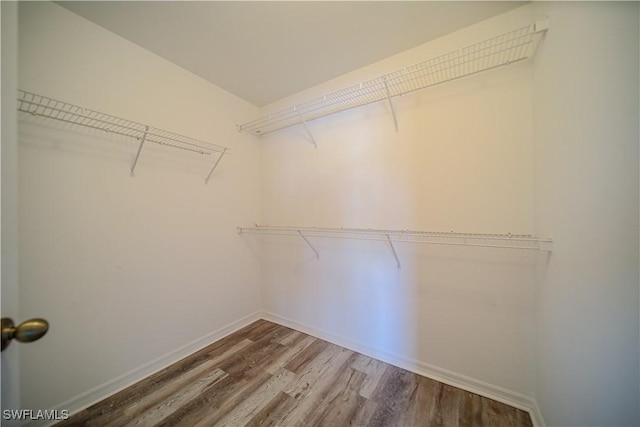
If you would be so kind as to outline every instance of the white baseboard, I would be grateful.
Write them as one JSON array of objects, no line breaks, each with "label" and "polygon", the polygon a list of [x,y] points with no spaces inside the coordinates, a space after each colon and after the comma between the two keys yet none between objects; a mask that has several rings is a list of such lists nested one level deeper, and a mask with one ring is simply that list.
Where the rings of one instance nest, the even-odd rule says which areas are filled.
[{"label": "white baseboard", "polygon": [[322,330],[270,312],[262,312],[263,319],[294,329],[335,344],[388,363],[415,373],[470,392],[492,399],[529,412],[535,427],[544,427],[544,422],[536,401],[531,397],[509,390],[457,373],[413,359],[395,354]]},{"label": "white baseboard", "polygon": [[[51,408],[59,411],[66,410],[72,415],[122,390],[188,356],[244,327],[261,318],[261,312],[255,312],[216,330],[177,349],[103,384],[97,386],[85,392]],[[44,425],[41,421],[34,421],[26,426],[36,425],[40,427],[52,425],[55,421]]]},{"label": "white baseboard", "polygon": [[533,402],[534,407],[532,408],[530,412],[532,420],[532,422],[534,427],[545,427],[546,425],[539,407],[537,401]]}]

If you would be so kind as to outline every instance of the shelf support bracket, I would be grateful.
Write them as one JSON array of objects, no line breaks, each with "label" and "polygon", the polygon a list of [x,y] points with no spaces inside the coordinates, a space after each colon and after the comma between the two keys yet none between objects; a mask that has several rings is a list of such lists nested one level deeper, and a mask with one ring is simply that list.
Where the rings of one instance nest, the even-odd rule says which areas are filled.
[{"label": "shelf support bracket", "polygon": [[208,175],[205,180],[205,184],[208,184],[209,180],[213,173],[216,168],[220,162],[223,156],[226,154],[227,148],[224,148],[222,152],[220,154],[218,158],[214,164]]},{"label": "shelf support bracket", "polygon": [[145,126],[145,130],[139,146],[135,157],[130,171],[130,176],[135,176],[135,169],[140,155],[148,133],[149,127],[150,126]]},{"label": "shelf support bracket", "polygon": [[395,128],[395,131],[398,132],[398,124],[395,110],[393,105],[391,96],[390,92],[386,78],[385,77],[384,82],[385,88],[387,96],[393,119]]},{"label": "shelf support bracket", "polygon": [[300,236],[305,242],[313,251],[315,254],[317,259],[319,259],[319,255],[317,251],[311,244],[308,239],[304,236],[300,230],[296,230],[297,232]]},{"label": "shelf support bracket", "polygon": [[316,141],[314,137],[306,123],[306,121],[299,116],[301,123],[303,126],[307,134],[315,148],[317,149],[317,145]]},{"label": "shelf support bracket", "polygon": [[392,251],[392,252],[397,264],[397,268],[399,269],[401,268],[401,264],[392,241],[390,238],[389,234],[385,234],[386,237]]}]

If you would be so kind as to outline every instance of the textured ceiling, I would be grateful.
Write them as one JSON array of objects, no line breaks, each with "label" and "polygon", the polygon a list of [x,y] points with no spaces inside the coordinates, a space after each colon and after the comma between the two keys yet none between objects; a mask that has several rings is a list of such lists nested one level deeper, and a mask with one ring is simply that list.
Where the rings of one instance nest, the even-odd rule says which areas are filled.
[{"label": "textured ceiling", "polygon": [[72,1],[58,4],[258,106],[262,106],[356,69],[398,53],[453,31],[521,6],[524,2],[497,1],[457,2],[415,1],[371,2],[367,1],[347,2],[330,1],[304,2],[236,1],[195,2],[181,1],[166,2]]}]

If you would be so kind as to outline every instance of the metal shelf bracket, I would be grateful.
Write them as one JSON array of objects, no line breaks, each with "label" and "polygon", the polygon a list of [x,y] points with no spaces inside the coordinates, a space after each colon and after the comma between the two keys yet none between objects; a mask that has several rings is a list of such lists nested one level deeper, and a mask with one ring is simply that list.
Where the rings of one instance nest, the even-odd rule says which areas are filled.
[{"label": "metal shelf bracket", "polygon": [[135,157],[130,171],[130,176],[133,177],[135,176],[135,169],[144,144],[145,143],[149,128],[150,127],[146,125],[145,130],[143,135]]},{"label": "metal shelf bracket", "polygon": [[208,184],[209,180],[211,177],[214,171],[226,153],[228,149],[226,148],[225,147],[221,153],[220,151],[220,154],[218,158],[215,162],[208,175],[205,180],[205,184]]},{"label": "metal shelf bracket", "polygon": [[392,251],[392,252],[397,264],[397,268],[399,269],[401,268],[401,264],[394,246],[389,234],[385,234],[386,237]]},{"label": "metal shelf bracket", "polygon": [[312,249],[316,256],[316,259],[319,259],[319,254],[317,251],[309,241],[302,233],[300,230],[296,230],[297,232],[300,236],[311,249]]},{"label": "metal shelf bracket", "polygon": [[315,148],[317,149],[317,145],[316,141],[307,124],[305,120],[301,119],[301,123],[306,131],[307,134]]},{"label": "metal shelf bracket", "polygon": [[392,100],[392,99],[386,77],[385,75],[384,82],[385,89],[387,96],[388,102],[390,107],[394,123],[396,133],[397,131],[398,133],[398,124],[396,114]]}]

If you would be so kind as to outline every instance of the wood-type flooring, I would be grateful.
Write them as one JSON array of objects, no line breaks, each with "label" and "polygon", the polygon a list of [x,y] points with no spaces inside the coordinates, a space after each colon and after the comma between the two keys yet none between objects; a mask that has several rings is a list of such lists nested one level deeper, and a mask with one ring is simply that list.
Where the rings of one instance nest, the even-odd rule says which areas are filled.
[{"label": "wood-type flooring", "polygon": [[397,426],[401,427],[422,426],[533,426],[527,412],[421,376],[305,334],[264,320],[260,320],[240,330],[61,422],[56,426],[186,426],[190,427],[203,426]]}]

